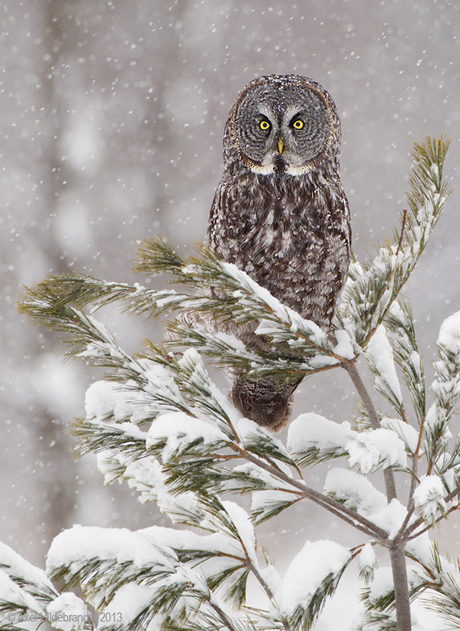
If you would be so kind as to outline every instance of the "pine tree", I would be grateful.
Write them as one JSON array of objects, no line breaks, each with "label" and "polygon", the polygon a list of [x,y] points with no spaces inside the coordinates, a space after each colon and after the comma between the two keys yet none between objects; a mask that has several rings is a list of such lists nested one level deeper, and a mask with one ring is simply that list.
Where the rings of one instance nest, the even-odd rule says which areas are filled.
[{"label": "pine tree", "polygon": [[[136,270],[149,275],[168,273],[184,290],[157,290],[78,275],[53,276],[26,290],[18,308],[39,324],[63,335],[67,355],[106,369],[106,378],[91,385],[86,396],[86,417],[71,424],[78,454],[95,453],[106,483],[123,480],[139,493],[140,502],[154,501],[175,527],[137,530],[75,527],[58,535],[49,549],[46,572],[32,566],[4,544],[0,548],[0,629],[16,630],[35,620],[37,629],[45,619],[56,629],[200,631],[308,630],[312,628],[327,598],[333,595],[343,575],[356,569],[363,583],[360,631],[411,630],[411,603],[417,600],[435,611],[453,628],[460,628],[460,563],[443,558],[428,534],[460,506],[460,436],[455,436],[451,425],[460,393],[460,312],[445,319],[438,336],[434,382],[427,388],[410,305],[400,294],[439,219],[449,191],[442,174],[449,140],[428,138],[413,147],[408,210],[403,213],[400,227],[365,263],[353,262],[330,336],[289,309],[234,266],[220,261],[211,251],[199,245],[198,256],[183,260],[162,237],[143,242]],[[286,443],[240,415],[214,383],[206,367],[209,363],[253,377],[287,380],[342,368],[348,372],[361,402],[354,420],[339,424],[313,413],[304,413],[290,423]],[[349,548],[330,540],[306,541],[281,578],[268,555],[257,550],[256,526],[278,514],[301,502],[313,502],[358,531],[363,543]],[[173,314],[164,341],[156,345],[147,339],[143,352],[128,356],[106,326],[94,317],[95,310],[115,301],[131,315]],[[257,322],[257,333],[270,338],[274,347],[251,351],[227,331],[229,323]],[[335,460],[321,488],[312,487],[308,470],[320,462]],[[384,476],[385,493],[378,491],[367,476],[378,471]],[[398,497],[398,485],[407,476],[411,483],[407,501]],[[377,548],[388,552],[389,566],[376,567]],[[246,589],[249,581],[260,589],[256,607]],[[250,514],[234,498],[251,495]],[[380,393],[388,412],[375,407],[375,393]],[[89,606],[98,612],[98,624],[91,617]],[[365,367],[372,387],[361,376]]]}]

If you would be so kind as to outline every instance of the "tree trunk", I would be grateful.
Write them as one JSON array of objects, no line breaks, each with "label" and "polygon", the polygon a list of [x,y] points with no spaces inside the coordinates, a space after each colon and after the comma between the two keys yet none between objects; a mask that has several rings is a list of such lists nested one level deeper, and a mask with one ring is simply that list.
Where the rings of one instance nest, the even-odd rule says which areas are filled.
[{"label": "tree trunk", "polygon": [[395,597],[397,624],[397,631],[411,631],[411,618],[409,592],[407,576],[406,561],[403,543],[394,544],[389,550],[390,554],[393,578]]}]

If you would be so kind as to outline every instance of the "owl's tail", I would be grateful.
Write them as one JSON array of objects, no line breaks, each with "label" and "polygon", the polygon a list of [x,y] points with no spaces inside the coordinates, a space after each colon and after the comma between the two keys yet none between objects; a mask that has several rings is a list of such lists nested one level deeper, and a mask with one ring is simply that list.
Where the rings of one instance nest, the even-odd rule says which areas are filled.
[{"label": "owl's tail", "polygon": [[289,422],[293,398],[293,393],[302,380],[302,378],[287,384],[280,384],[273,380],[260,381],[236,379],[230,394],[230,398],[237,409],[241,412],[243,416],[272,431],[278,432]]}]

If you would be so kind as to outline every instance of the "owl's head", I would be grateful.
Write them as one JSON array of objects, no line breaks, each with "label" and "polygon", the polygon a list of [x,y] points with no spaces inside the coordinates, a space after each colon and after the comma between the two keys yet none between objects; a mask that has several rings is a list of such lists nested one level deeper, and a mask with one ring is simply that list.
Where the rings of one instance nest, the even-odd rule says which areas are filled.
[{"label": "owl's head", "polygon": [[273,75],[258,78],[247,85],[238,96],[230,114],[226,136],[227,150],[236,149],[244,164],[253,172],[262,174],[285,173],[296,176],[307,173],[326,160],[330,164],[338,159],[341,138],[340,123],[335,105],[329,94],[317,83],[307,78],[296,75]]}]

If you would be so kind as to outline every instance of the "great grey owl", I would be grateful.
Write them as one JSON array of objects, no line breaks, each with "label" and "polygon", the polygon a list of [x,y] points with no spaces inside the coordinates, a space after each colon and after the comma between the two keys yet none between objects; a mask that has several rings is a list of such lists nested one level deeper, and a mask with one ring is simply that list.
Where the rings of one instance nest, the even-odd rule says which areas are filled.
[{"label": "great grey owl", "polygon": [[[224,172],[213,199],[208,226],[209,244],[224,261],[233,263],[282,302],[319,326],[329,332],[337,298],[346,278],[349,264],[351,231],[348,202],[339,176],[341,128],[335,104],[323,87],[310,79],[296,75],[273,75],[256,78],[242,90],[230,112],[224,131]],[[274,431],[280,430],[289,420],[293,392],[301,380],[282,385],[273,379],[256,381],[237,374],[229,397],[244,416]],[[253,333],[255,326],[251,331],[240,329],[237,334],[249,348],[260,348],[260,337]]]}]

